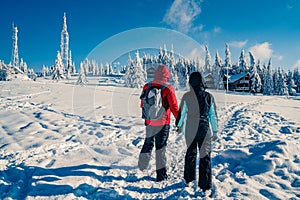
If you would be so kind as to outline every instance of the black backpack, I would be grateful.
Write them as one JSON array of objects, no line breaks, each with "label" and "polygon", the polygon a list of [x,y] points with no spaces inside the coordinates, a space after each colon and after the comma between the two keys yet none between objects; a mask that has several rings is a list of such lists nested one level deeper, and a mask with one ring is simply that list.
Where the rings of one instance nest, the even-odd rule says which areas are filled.
[{"label": "black backpack", "polygon": [[141,93],[140,99],[144,101],[143,105],[142,106],[142,118],[145,119],[150,120],[161,119],[165,111],[165,107],[162,104],[162,98],[161,91],[167,86],[164,84],[159,87],[160,88],[153,87],[151,82],[149,83],[148,84],[148,88]]}]

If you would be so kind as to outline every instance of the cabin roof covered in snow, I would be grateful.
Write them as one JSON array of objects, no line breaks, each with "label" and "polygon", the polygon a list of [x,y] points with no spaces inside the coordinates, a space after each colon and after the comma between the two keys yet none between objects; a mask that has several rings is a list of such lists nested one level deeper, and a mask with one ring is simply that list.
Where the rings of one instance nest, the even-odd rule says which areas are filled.
[{"label": "cabin roof covered in snow", "polygon": [[[229,77],[228,83],[233,83],[241,79],[242,78],[243,78],[247,75],[249,74],[247,73],[243,73],[239,74],[231,75],[227,76]],[[225,76],[226,78],[226,75]]]}]

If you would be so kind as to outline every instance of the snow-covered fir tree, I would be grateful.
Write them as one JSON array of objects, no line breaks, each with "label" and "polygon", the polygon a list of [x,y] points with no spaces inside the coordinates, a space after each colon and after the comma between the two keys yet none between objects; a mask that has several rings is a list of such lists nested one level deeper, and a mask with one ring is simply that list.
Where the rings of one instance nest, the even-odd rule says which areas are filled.
[{"label": "snow-covered fir tree", "polygon": [[251,68],[250,77],[251,81],[250,79],[250,92],[254,93],[258,93],[261,92],[262,84],[261,79],[257,71],[257,66],[256,68],[255,63],[256,62],[252,63],[254,67]]},{"label": "snow-covered fir tree", "polygon": [[13,75],[15,74],[14,68],[11,63],[11,61],[9,64],[4,66],[5,69],[4,69],[2,73],[3,73],[1,76],[2,80],[7,81],[11,80],[13,79]]},{"label": "snow-covered fir tree", "polygon": [[273,94],[278,95],[279,95],[279,89],[280,91],[279,86],[279,68],[278,70],[274,70],[273,77],[273,85],[274,91],[273,89]]},{"label": "snow-covered fir tree", "polygon": [[250,65],[249,69],[250,73],[253,72],[253,68],[256,68],[256,72],[257,71],[257,67],[255,61],[254,55],[250,52],[249,53],[250,61]]},{"label": "snow-covered fir tree", "polygon": [[299,94],[300,90],[300,73],[298,68],[296,68],[294,69],[293,78],[294,82],[297,87],[297,91]]},{"label": "snow-covered fir tree", "polygon": [[13,35],[12,37],[13,41],[12,56],[11,65],[14,69],[14,67],[19,67],[19,61],[18,46],[18,29],[13,23]]},{"label": "snow-covered fir tree", "polygon": [[198,56],[196,59],[196,64],[197,68],[196,71],[201,72],[205,71],[204,70],[204,66],[202,65],[201,64],[200,58]]},{"label": "snow-covered fir tree", "polygon": [[67,29],[67,24],[66,13],[64,13],[63,20],[63,27],[61,32],[61,36],[60,51],[63,66],[63,70],[67,72],[70,70],[68,70],[69,68],[69,35]]},{"label": "snow-covered fir tree", "polygon": [[170,66],[171,64],[174,68],[176,63],[175,59],[175,55],[173,45],[172,43],[171,47],[170,54],[169,58],[170,56]]},{"label": "snow-covered fir tree", "polygon": [[142,88],[145,83],[145,73],[141,60],[139,56],[139,52],[137,50],[135,60],[129,60],[129,65],[126,74],[124,75],[125,85],[125,86],[133,88]]},{"label": "snow-covered fir tree", "polygon": [[169,66],[171,58],[170,57],[167,50],[166,45],[167,44],[164,44],[164,48],[163,49],[160,47],[158,58],[158,63],[163,64]]},{"label": "snow-covered fir tree", "polygon": [[170,65],[169,67],[171,75],[171,80],[169,81],[171,81],[173,85],[175,90],[178,90],[180,88],[179,83],[178,76],[178,72],[175,67],[175,60],[171,59],[170,61]]},{"label": "snow-covered fir tree", "polygon": [[28,74],[28,67],[26,61],[25,63],[21,57],[20,62],[20,69],[23,73],[24,71],[24,74]]},{"label": "snow-covered fir tree", "polygon": [[82,64],[85,74],[85,75],[89,75],[92,71],[90,61],[87,57],[83,62]]},{"label": "snow-covered fir tree", "polygon": [[229,71],[231,71],[232,64],[231,59],[231,53],[229,47],[229,46],[226,42],[225,56],[225,60],[224,67],[226,68],[226,72],[223,73],[227,73],[227,69]]},{"label": "snow-covered fir tree", "polygon": [[5,73],[6,67],[4,63],[4,61],[0,60],[0,81],[6,81]]},{"label": "snow-covered fir tree", "polygon": [[111,74],[110,69],[110,64],[109,66],[108,62],[106,62],[105,67],[105,73],[103,74],[108,75],[110,75]]},{"label": "snow-covered fir tree", "polygon": [[263,94],[266,95],[272,95],[274,90],[272,76],[272,65],[271,58],[270,58],[267,69],[265,72],[264,77],[263,90]]},{"label": "snow-covered fir tree", "polygon": [[180,88],[178,78],[177,72],[175,71],[173,71],[172,76],[173,82],[173,86],[175,90],[179,90]]},{"label": "snow-covered fir tree", "polygon": [[69,69],[71,74],[77,73],[76,72],[75,64],[72,59],[72,53],[70,49],[69,54],[69,62],[68,60],[69,64],[68,69]]},{"label": "snow-covered fir tree", "polygon": [[288,92],[289,95],[294,95],[295,91],[294,89],[295,85],[293,77],[293,75],[292,71],[289,70],[287,78],[287,82]]},{"label": "snow-covered fir tree", "polygon": [[261,63],[259,59],[257,62],[256,69],[257,67],[257,73],[259,74],[261,81],[262,84],[263,82],[264,72],[263,65],[262,67]]},{"label": "snow-covered fir tree", "polygon": [[91,64],[91,69],[92,71],[91,72],[93,76],[98,75],[99,75],[99,67],[97,62],[95,61],[97,60],[92,59]]},{"label": "snow-covered fir tree", "polygon": [[104,67],[102,62],[100,65],[99,71],[99,75],[102,76],[104,75]]},{"label": "snow-covered fir tree", "polygon": [[242,49],[241,54],[239,58],[239,67],[237,71],[237,73],[241,73],[249,71],[248,70],[248,65],[247,63],[245,54],[244,49]]},{"label": "snow-covered fir tree", "polygon": [[71,78],[71,68],[68,68],[66,74],[66,79],[70,80]]},{"label": "snow-covered fir tree", "polygon": [[80,65],[79,78],[78,76],[77,84],[82,85],[87,83],[88,82],[86,78],[84,66],[84,63],[81,62]]},{"label": "snow-covered fir tree", "polygon": [[215,60],[215,64],[213,65],[212,74],[214,81],[214,85],[215,89],[224,89],[224,87],[222,75],[222,61],[219,55],[218,50],[216,52]]},{"label": "snow-covered fir tree", "polygon": [[58,51],[57,56],[55,63],[54,70],[52,75],[52,79],[55,80],[61,80],[65,78],[64,73],[64,66],[62,62],[61,53],[59,52]]},{"label": "snow-covered fir tree", "polygon": [[113,68],[112,64],[109,64],[109,74],[107,75],[110,75],[115,74]]},{"label": "snow-covered fir tree", "polygon": [[184,59],[184,65],[187,71],[187,72],[188,77],[193,71],[192,65],[191,64],[189,60],[188,59]]},{"label": "snow-covered fir tree", "polygon": [[0,60],[0,70],[4,69],[5,65],[3,60]]},{"label": "snow-covered fir tree", "polygon": [[204,67],[204,73],[208,73],[207,74],[212,72],[211,56],[207,45],[205,45],[205,51],[206,53]]},{"label": "snow-covered fir tree", "polygon": [[47,75],[47,67],[44,65],[43,65],[41,73],[42,77],[46,77]]},{"label": "snow-covered fir tree", "polygon": [[286,83],[286,76],[284,71],[279,69],[278,72],[278,85],[279,89],[278,94],[281,95],[287,95],[288,93],[288,89]]},{"label": "snow-covered fir tree", "polygon": [[188,76],[187,74],[187,70],[185,66],[184,61],[182,57],[180,57],[175,67],[175,68],[177,71],[179,86],[181,89],[185,89],[188,81],[187,76]]}]

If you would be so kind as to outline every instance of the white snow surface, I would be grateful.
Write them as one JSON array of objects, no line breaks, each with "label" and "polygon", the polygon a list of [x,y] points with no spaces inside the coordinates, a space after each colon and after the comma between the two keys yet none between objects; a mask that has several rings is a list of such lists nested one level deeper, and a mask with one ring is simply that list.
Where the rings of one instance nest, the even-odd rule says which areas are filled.
[{"label": "white snow surface", "polygon": [[[142,89],[123,88],[121,81],[108,78],[89,78],[89,83],[83,86],[76,85],[76,78],[66,81],[57,82],[49,80],[0,82],[0,199],[198,199],[199,191],[185,188],[183,179],[184,157],[186,149],[184,137],[172,130],[169,137],[167,151],[169,180],[155,183],[155,156],[154,152],[148,171],[139,171],[137,164],[138,155],[144,140],[145,130],[139,106],[139,96]],[[218,91],[211,91],[217,103],[220,129],[219,138],[213,145],[212,159],[214,196],[203,199],[300,199],[300,98],[281,96],[256,96],[244,94],[228,94]],[[177,95],[179,103],[184,91],[178,91]]]}]

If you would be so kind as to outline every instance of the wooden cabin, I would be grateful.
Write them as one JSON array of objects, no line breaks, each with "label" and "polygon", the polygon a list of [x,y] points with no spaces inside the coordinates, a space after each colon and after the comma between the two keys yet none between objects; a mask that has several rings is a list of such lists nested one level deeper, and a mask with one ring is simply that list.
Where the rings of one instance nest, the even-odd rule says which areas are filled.
[{"label": "wooden cabin", "polygon": [[212,74],[210,73],[208,74],[204,74],[203,76],[206,83],[208,89],[214,89],[215,88],[214,84],[214,80]]},{"label": "wooden cabin", "polygon": [[223,79],[224,87],[226,90],[227,88],[227,78],[228,80],[228,88],[230,91],[245,92],[249,92],[250,90],[250,74],[248,73],[239,73],[241,74],[229,75],[225,75]]}]

